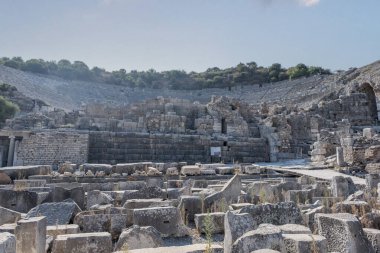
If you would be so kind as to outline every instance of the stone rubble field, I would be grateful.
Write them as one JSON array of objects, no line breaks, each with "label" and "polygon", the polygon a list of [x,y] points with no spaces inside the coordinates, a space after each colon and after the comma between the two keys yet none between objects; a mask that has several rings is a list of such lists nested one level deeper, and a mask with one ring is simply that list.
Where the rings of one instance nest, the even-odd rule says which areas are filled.
[{"label": "stone rubble field", "polygon": [[378,202],[378,186],[380,179],[379,174],[367,174],[363,183],[338,172],[324,179],[307,175],[291,173],[282,174],[265,165],[222,164],[150,163],[136,163],[111,165],[105,164],[86,164],[78,165],[67,162],[61,165],[58,171],[53,171],[51,166],[20,166],[0,168],[0,253],[40,253],[44,252],[61,253],[108,253],[112,252],[145,253],[212,253],[246,253],[259,252],[306,253],[345,252],[349,253],[380,252],[380,216]]}]

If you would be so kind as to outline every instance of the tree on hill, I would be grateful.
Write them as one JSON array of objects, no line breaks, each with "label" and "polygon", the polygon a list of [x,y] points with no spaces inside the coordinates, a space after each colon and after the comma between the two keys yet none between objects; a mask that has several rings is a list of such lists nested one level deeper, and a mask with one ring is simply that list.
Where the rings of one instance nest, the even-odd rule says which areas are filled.
[{"label": "tree on hill", "polygon": [[8,100],[1,96],[0,97],[0,124],[5,122],[6,119],[9,119],[13,117],[19,109],[17,105],[14,104]]}]

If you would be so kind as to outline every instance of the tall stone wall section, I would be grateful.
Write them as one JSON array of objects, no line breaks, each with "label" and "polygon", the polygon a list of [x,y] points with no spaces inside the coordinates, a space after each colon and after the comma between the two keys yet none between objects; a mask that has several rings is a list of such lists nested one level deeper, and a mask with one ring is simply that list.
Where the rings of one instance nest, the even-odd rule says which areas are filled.
[{"label": "tall stone wall section", "polygon": [[23,139],[16,145],[14,161],[14,165],[37,165],[41,164],[52,165],[57,165],[66,161],[81,164],[87,162],[88,158],[88,147],[89,137],[88,133],[68,132],[46,131],[48,132],[34,132],[28,137]]},{"label": "tall stone wall section", "polygon": [[268,147],[266,140],[262,138],[247,138],[235,139],[232,141],[216,140],[209,136],[195,135],[167,134],[127,133],[103,132],[91,132],[89,138],[89,162],[94,163],[108,163],[112,164],[130,162],[153,161],[161,162],[180,161],[185,161],[190,163],[201,162],[211,162],[210,147],[221,147],[222,151],[222,155],[221,159],[225,162],[239,161],[241,163],[263,162],[269,160]]}]

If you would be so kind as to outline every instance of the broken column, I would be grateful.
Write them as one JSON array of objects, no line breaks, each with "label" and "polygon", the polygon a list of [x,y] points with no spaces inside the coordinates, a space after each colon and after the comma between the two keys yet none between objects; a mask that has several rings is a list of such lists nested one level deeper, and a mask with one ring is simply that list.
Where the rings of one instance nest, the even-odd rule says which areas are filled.
[{"label": "broken column", "polygon": [[23,219],[17,222],[17,225],[15,230],[16,242],[16,253],[45,253],[46,237],[46,229],[47,223],[45,217],[35,217],[28,219]]}]

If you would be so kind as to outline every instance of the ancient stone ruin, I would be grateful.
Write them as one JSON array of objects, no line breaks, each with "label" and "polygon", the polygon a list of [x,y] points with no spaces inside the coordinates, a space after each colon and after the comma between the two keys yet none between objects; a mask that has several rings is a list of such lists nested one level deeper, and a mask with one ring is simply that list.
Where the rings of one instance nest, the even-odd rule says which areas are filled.
[{"label": "ancient stone ruin", "polygon": [[[39,99],[22,84],[29,74],[9,76],[15,72],[0,66],[0,81],[7,82],[18,88],[17,99],[23,102],[20,113],[6,122],[0,133],[0,252],[9,253],[109,253],[114,252],[143,253],[199,253],[250,253],[254,252],[311,253],[341,252],[354,253],[380,252],[380,139],[378,123],[380,116],[380,61],[365,67],[330,76],[318,76],[260,86],[255,84],[232,89],[210,89],[198,91],[163,91],[160,97],[151,90],[126,90],[129,95],[122,103],[118,97],[111,103],[100,99],[77,101],[82,99],[80,91],[69,101],[51,89],[48,93],[58,99],[45,99],[43,90]],[[33,76],[33,80],[43,83],[49,82],[49,77]]]}]

